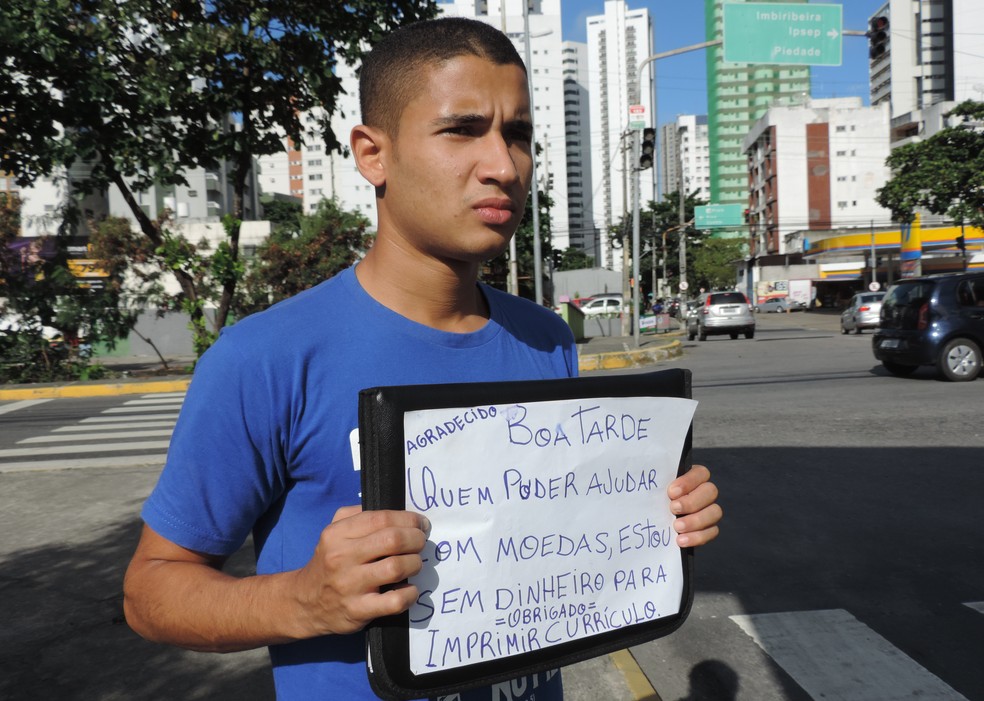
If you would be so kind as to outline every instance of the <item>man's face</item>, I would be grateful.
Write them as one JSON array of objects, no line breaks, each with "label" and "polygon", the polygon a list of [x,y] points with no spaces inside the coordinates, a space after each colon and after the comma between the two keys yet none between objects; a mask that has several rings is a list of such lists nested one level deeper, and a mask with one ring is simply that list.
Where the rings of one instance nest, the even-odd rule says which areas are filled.
[{"label": "man's face", "polygon": [[391,235],[414,252],[442,260],[478,263],[502,253],[523,216],[532,170],[531,140],[532,129],[525,71],[514,65],[498,65],[468,54],[424,69],[427,73],[417,94],[404,108],[386,160],[385,191],[379,202],[379,235]]}]

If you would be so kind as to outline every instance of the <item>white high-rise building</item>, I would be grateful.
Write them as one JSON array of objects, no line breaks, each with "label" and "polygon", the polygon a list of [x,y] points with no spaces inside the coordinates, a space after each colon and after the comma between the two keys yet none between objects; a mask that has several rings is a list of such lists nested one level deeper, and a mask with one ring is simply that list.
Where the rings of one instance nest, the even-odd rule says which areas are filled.
[{"label": "white high-rise building", "polygon": [[570,245],[580,249],[597,260],[599,255],[598,245],[599,233],[595,226],[592,211],[591,143],[587,48],[586,44],[568,41],[563,43],[564,94],[567,170],[567,204]]},{"label": "white high-rise building", "polygon": [[[560,0],[530,0],[529,25],[531,39],[529,72],[532,78],[533,119],[537,144],[542,150],[538,159],[538,177],[540,190],[548,193],[555,203],[551,211],[551,245],[563,251],[569,244],[567,181],[567,146],[565,136],[564,81],[560,5]],[[303,116],[308,132],[300,149],[292,148],[260,159],[260,183],[263,194],[286,194],[302,198],[305,213],[313,212],[322,198],[336,198],[344,209],[360,211],[375,224],[376,218],[374,189],[361,176],[350,156],[327,152],[319,135],[318,112],[312,111]],[[454,0],[438,4],[443,15],[475,18],[501,29],[512,39],[521,57],[526,62],[525,32],[522,0]],[[347,145],[351,128],[360,122],[358,81],[353,66],[340,65],[335,74],[341,79],[345,94],[339,96],[338,109],[330,121],[336,136],[343,145]]]},{"label": "white high-rise building", "polygon": [[[639,76],[640,63],[653,53],[652,26],[647,9],[630,10],[624,0],[605,0],[604,15],[588,17],[587,22],[589,72],[590,116],[592,140],[592,189],[594,224],[600,231],[598,266],[620,271],[623,267],[622,251],[613,249],[609,233],[614,226],[628,223],[632,209],[632,183],[638,164],[631,149],[635,130],[629,130],[629,106],[643,105],[652,116],[652,64],[647,64]],[[654,198],[654,168],[640,172],[640,204]]]},{"label": "white high-rise building", "polygon": [[561,0],[453,0],[449,3],[439,4],[443,15],[468,17],[484,21],[501,30],[512,40],[522,60],[527,61],[525,24],[523,10],[524,3],[528,2],[528,18],[530,45],[528,70],[531,78],[535,139],[541,151],[537,161],[539,189],[551,197],[554,205],[550,212],[551,245],[558,250],[565,250],[570,244],[570,229],[568,216],[567,155],[565,116],[564,61],[561,14]]},{"label": "white high-rise building", "polygon": [[661,161],[663,194],[678,192],[682,176],[686,195],[697,192],[697,197],[706,201],[710,200],[710,160],[707,115],[678,115],[677,119],[662,126],[660,136],[661,142],[660,146],[663,157]]},{"label": "white high-rise building", "polygon": [[944,116],[955,104],[967,99],[984,100],[984,53],[980,49],[984,28],[984,8],[979,0],[889,0],[876,10],[868,21],[871,32],[869,73],[871,104],[889,103],[891,107],[892,129],[891,142],[893,148],[931,135],[946,126]]}]

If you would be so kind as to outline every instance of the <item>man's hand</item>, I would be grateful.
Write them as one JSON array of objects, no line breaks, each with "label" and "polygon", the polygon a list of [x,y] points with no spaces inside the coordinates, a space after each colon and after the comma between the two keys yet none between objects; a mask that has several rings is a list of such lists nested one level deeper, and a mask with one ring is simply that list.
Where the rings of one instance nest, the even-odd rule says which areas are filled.
[{"label": "man's hand", "polygon": [[398,583],[420,572],[422,565],[421,554],[431,525],[423,515],[402,511],[363,511],[357,506],[339,508],[330,524],[323,530],[311,561],[297,573],[298,582],[297,597],[309,616],[312,635],[351,633],[360,630],[374,618],[406,612],[420,594],[415,586]]},{"label": "man's hand", "polygon": [[723,511],[716,501],[718,494],[717,488],[710,480],[710,471],[704,465],[694,465],[688,472],[671,482],[667,489],[668,495],[671,500],[670,509],[677,517],[674,522],[674,527],[678,534],[676,541],[680,547],[691,547],[704,544],[714,539],[719,533],[718,523],[722,517]]}]

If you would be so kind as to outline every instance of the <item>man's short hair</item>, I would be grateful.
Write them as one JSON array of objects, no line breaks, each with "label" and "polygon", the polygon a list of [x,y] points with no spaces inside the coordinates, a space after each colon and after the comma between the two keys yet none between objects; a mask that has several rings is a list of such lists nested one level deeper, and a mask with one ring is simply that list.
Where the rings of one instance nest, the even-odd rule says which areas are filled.
[{"label": "man's short hair", "polygon": [[517,65],[526,71],[525,65],[512,43],[502,32],[481,21],[456,17],[447,17],[438,19],[421,21],[404,26],[385,37],[365,56],[360,73],[360,102],[363,124],[382,129],[391,136],[396,134],[401,115],[406,105],[417,95],[427,67],[464,55],[472,55],[499,65]]}]

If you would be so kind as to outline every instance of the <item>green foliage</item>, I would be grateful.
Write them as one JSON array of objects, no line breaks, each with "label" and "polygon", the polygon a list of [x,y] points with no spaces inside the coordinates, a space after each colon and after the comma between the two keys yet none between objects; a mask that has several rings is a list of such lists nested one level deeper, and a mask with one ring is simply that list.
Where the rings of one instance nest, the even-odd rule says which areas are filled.
[{"label": "green foliage", "polygon": [[0,382],[31,382],[88,377],[97,369],[90,364],[86,349],[98,342],[112,348],[119,339],[126,337],[137,317],[122,304],[119,270],[110,268],[101,285],[86,285],[70,272],[68,251],[69,237],[64,233],[55,236],[15,242],[20,228],[20,202],[16,195],[0,194],[0,318],[4,318],[6,330],[0,331]]},{"label": "green foliage", "polygon": [[693,256],[693,264],[688,269],[688,275],[698,288],[702,287],[708,290],[717,289],[725,289],[733,287],[736,282],[736,269],[735,262],[741,259],[745,253],[746,244],[743,239],[705,238],[697,248]]},{"label": "green foliage", "polygon": [[967,123],[944,129],[922,141],[907,144],[893,150],[886,162],[892,172],[892,177],[878,192],[875,201],[892,212],[893,219],[900,222],[912,222],[918,209],[924,209],[935,214],[947,215],[955,221],[984,228],[984,130],[979,123],[984,117],[984,103],[967,101],[954,108],[949,115],[962,116],[976,124]]},{"label": "green foliage", "polygon": [[[679,246],[680,238],[679,191],[665,195],[661,202],[650,201],[646,210],[640,212],[640,239],[644,252],[648,247],[650,254],[641,256],[640,265],[640,289],[643,296],[649,293],[656,293],[652,290],[653,264],[657,265],[656,278],[663,277],[663,266],[658,264],[664,255],[663,242],[665,237],[666,272],[669,285],[676,287],[679,282]],[[683,227],[683,234],[686,238],[686,249],[688,274],[693,271],[698,249],[707,238],[691,224]],[[706,204],[705,200],[698,198],[696,191],[686,196],[684,204],[684,222],[692,222],[694,218],[694,207]]]},{"label": "green foliage", "polygon": [[360,214],[344,211],[333,200],[322,200],[313,214],[298,217],[298,230],[295,236],[271,237],[257,252],[256,258],[251,261],[233,307],[237,316],[245,316],[316,285],[354,264],[368,248],[373,238],[366,231],[371,222]]},{"label": "green foliage", "polygon": [[[73,173],[75,189],[99,192],[114,184],[121,192],[151,247],[140,250],[146,261],[164,264],[182,287],[181,307],[190,313],[197,347],[205,348],[225,322],[240,275],[239,233],[253,158],[282,151],[285,137],[303,145],[302,114],[314,108],[322,108],[319,139],[329,148],[340,148],[330,124],[342,88],[335,69],[342,62],[356,64],[365,49],[397,25],[436,14],[434,0],[355,0],[343,3],[320,0],[211,0],[206,3],[194,0],[5,0],[0,39],[5,51],[0,70],[0,170],[12,173],[21,186],[82,162],[86,168]],[[213,168],[226,162],[234,195],[231,218],[227,223],[228,247],[217,250],[211,262],[169,235],[145,215],[132,193],[157,185],[185,183],[183,172],[196,167]],[[217,293],[218,309],[211,331],[206,329],[202,303]],[[218,283],[218,292],[196,288],[198,280]],[[236,127],[228,122],[236,114]]]},{"label": "green foliage", "polygon": [[299,232],[301,219],[303,215],[302,203],[277,199],[271,199],[263,203],[263,217],[272,223],[271,240],[279,240],[290,239]]},{"label": "green foliage", "polygon": [[594,264],[594,258],[583,251],[575,247],[569,247],[560,254],[560,264],[557,269],[559,271],[567,271],[592,268]]}]

